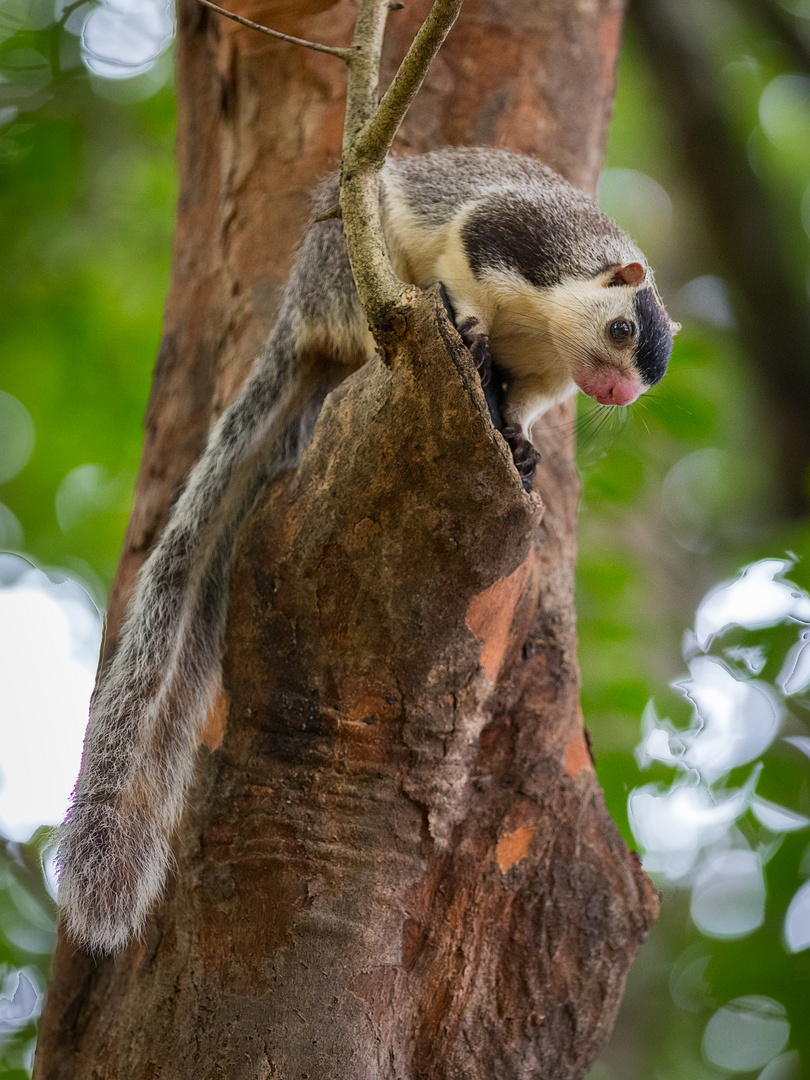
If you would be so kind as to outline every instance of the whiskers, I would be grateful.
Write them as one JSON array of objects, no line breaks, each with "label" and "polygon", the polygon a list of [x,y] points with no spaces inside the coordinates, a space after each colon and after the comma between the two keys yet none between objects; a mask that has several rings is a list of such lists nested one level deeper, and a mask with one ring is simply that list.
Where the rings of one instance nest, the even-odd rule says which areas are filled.
[{"label": "whiskers", "polygon": [[675,409],[689,416],[693,415],[692,411],[677,401],[669,394],[661,390],[660,386],[656,386],[655,392],[647,391],[644,396],[648,407],[651,403],[653,408],[659,411],[665,411],[669,409]]},{"label": "whiskers", "polygon": [[[636,414],[643,425],[648,436],[651,436],[651,432],[644,416],[638,411]],[[642,410],[647,411],[648,407],[647,403],[638,398],[635,404],[640,406]]]},{"label": "whiskers", "polygon": [[544,423],[542,419],[538,422],[538,433],[543,443],[555,445],[559,449],[575,446],[580,465],[588,464],[605,456],[632,425],[637,423],[643,427],[646,436],[653,436],[648,421],[653,410],[641,398],[629,406],[608,405],[604,406],[593,403],[588,399],[580,399],[580,409],[576,418],[563,424],[555,425]]},{"label": "whiskers", "polygon": [[582,415],[583,422],[581,430],[576,434],[576,447],[579,459],[585,461],[604,456],[616,443],[625,430],[630,417],[628,407],[606,405],[588,404]]}]

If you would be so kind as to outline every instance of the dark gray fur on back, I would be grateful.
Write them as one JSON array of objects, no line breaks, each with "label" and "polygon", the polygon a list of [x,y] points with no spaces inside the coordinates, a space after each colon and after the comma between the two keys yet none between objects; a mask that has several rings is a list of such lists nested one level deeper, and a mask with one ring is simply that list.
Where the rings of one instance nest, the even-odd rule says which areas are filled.
[{"label": "dark gray fur on back", "polygon": [[388,171],[416,216],[432,226],[445,225],[465,203],[474,204],[462,234],[470,265],[478,278],[487,268],[514,270],[536,287],[550,287],[568,278],[588,278],[628,261],[644,261],[641,252],[598,208],[595,202],[546,166],[531,159],[505,151],[481,148],[458,148],[390,162]]},{"label": "dark gray fur on back", "polygon": [[[481,198],[488,188],[495,190],[507,184],[522,187],[530,183],[551,189],[560,185],[562,179],[547,167],[529,158],[506,151],[483,148],[457,148],[433,152],[409,158],[391,158],[386,166],[386,173],[396,180],[412,211],[430,225],[439,226],[447,223],[463,204]],[[571,187],[562,181],[566,188]]]},{"label": "dark gray fur on back", "polygon": [[486,198],[474,209],[462,232],[465,250],[475,276],[480,278],[486,269],[505,269],[515,271],[537,288],[552,287],[564,280],[593,278],[611,267],[640,256],[628,250],[626,237],[584,196],[572,206],[568,198],[565,216],[555,211],[552,196],[541,201],[536,192],[523,193],[517,190]]}]

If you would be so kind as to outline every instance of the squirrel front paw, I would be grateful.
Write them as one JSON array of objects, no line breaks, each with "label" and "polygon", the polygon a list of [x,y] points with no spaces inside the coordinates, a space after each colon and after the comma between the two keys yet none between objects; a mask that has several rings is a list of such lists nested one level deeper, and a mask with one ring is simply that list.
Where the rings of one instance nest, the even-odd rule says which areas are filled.
[{"label": "squirrel front paw", "polygon": [[492,377],[492,358],[489,348],[489,335],[478,330],[479,320],[472,315],[462,321],[457,328],[462,340],[470,351],[480,377],[481,383],[483,388],[487,387]]},{"label": "squirrel front paw", "polygon": [[456,328],[464,344],[470,352],[478,372],[491,421],[496,430],[502,431],[504,426],[502,411],[504,399],[504,381],[502,373],[493,359],[489,347],[489,336],[480,329],[480,321],[474,316],[468,316],[458,324],[455,309],[445,285],[439,282],[440,296],[448,317]]},{"label": "squirrel front paw", "polygon": [[537,466],[541,460],[541,456],[531,442],[527,440],[521,430],[511,427],[506,427],[502,434],[511,450],[515,466],[521,479],[525,491],[530,491]]}]

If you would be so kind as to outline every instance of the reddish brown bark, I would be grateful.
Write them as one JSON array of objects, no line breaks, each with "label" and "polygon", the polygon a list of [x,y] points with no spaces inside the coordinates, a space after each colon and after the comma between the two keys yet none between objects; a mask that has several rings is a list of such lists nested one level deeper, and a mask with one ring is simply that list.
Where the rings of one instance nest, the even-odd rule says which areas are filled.
[{"label": "reddish brown bark", "polygon": [[[581,1078],[610,1032],[629,965],[655,912],[655,894],[606,813],[584,739],[578,697],[573,591],[577,481],[568,451],[546,452],[534,496],[523,495],[501,439],[491,430],[469,357],[429,297],[387,333],[386,362],[372,361],[329,400],[300,470],[277,481],[246,530],[235,572],[226,652],[227,724],[213,723],[178,846],[178,874],[142,945],[98,966],[60,937],[35,1070],[37,1080],[86,1077],[266,1077],[368,1080]],[[342,73],[337,60],[276,44],[209,17],[190,2],[181,6],[179,64],[181,190],[174,267],[136,503],[111,607],[111,647],[132,577],[164,521],[172,495],[199,451],[208,419],[232,394],[270,324],[314,176],[324,172],[340,142]],[[622,9],[620,1],[469,0],[401,136],[410,151],[451,143],[492,143],[538,154],[586,188],[594,184],[609,110]],[[348,41],[354,11],[349,0],[241,5],[240,12],[290,33],[336,44]],[[426,4],[391,16],[390,56],[403,53]]]}]

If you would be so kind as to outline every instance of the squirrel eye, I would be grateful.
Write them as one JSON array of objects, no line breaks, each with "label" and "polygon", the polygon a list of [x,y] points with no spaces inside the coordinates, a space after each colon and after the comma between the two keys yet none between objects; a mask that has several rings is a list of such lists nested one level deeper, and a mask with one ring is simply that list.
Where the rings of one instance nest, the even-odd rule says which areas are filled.
[{"label": "squirrel eye", "polygon": [[623,319],[613,321],[609,326],[608,331],[610,336],[613,341],[619,344],[625,343],[631,337],[634,332],[634,327],[632,323]]}]

